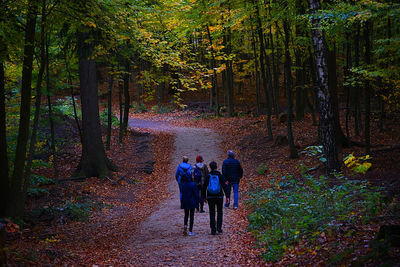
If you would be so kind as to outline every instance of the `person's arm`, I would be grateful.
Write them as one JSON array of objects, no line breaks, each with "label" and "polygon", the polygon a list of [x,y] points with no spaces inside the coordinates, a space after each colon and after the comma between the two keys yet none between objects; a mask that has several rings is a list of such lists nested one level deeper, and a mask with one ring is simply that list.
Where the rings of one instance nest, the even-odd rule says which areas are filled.
[{"label": "person's arm", "polygon": [[225,178],[226,176],[226,164],[224,160],[222,167],[222,174]]},{"label": "person's arm", "polygon": [[221,174],[219,177],[220,184],[222,188],[223,192],[223,193],[226,197],[227,193],[227,186],[228,184],[223,175]]},{"label": "person's arm", "polygon": [[207,175],[205,178],[205,182],[203,188],[202,187],[203,194],[202,194],[204,197],[204,201],[207,202],[207,189],[210,177],[210,175]]},{"label": "person's arm", "polygon": [[176,180],[178,181],[180,174],[180,168],[178,165],[175,175]]},{"label": "person's arm", "polygon": [[243,176],[243,170],[241,165],[239,161],[238,162],[239,174],[239,178],[242,178]]}]

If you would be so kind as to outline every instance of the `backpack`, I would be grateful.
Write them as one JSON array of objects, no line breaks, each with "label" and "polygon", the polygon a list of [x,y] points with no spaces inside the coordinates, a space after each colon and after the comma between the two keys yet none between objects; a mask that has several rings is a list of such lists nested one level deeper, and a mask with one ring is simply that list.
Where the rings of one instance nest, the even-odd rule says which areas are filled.
[{"label": "backpack", "polygon": [[192,179],[191,171],[190,173],[189,168],[184,169],[183,167],[182,169],[183,173],[182,173],[180,181],[181,183],[190,181],[192,180],[191,177]]},{"label": "backpack", "polygon": [[193,175],[194,179],[194,181],[196,184],[197,185],[201,185],[202,179],[202,173],[198,167],[196,166],[194,169]]},{"label": "backpack", "polygon": [[215,175],[209,174],[210,176],[208,187],[208,192],[212,194],[217,194],[221,192],[221,187],[219,182],[219,178],[218,175]]}]

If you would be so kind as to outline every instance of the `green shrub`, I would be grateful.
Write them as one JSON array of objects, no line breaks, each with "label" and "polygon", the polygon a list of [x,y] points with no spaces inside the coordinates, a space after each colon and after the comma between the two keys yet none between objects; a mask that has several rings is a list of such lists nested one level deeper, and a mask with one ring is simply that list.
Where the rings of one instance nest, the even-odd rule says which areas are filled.
[{"label": "green shrub", "polygon": [[264,175],[268,170],[269,169],[267,165],[263,163],[261,163],[257,168],[258,175],[259,174]]},{"label": "green shrub", "polygon": [[[47,189],[39,187],[42,185],[47,185],[54,184],[54,180],[45,176],[41,175],[32,174],[31,177],[31,186],[28,188],[27,193],[30,197],[36,197],[49,194],[49,192]],[[39,163],[43,161],[33,161],[32,167],[33,166],[37,167],[38,163],[40,166],[48,166],[46,162],[46,164],[40,164]]]},{"label": "green shrub", "polygon": [[103,206],[101,203],[97,202],[89,201],[90,200],[83,202],[75,202],[67,201],[67,202],[64,206],[57,208],[58,213],[66,214],[69,218],[75,221],[84,221],[84,222],[88,221],[91,211],[101,208]]},{"label": "green shrub", "polygon": [[343,177],[337,177],[337,184],[333,185],[324,177],[316,178],[306,174],[300,182],[290,176],[283,177],[280,183],[273,182],[273,187],[268,189],[256,191],[250,194],[250,199],[248,203],[253,211],[249,216],[249,229],[256,238],[258,245],[262,247],[264,252],[263,256],[268,261],[278,261],[286,250],[297,243],[301,239],[314,240],[323,233],[336,231],[343,223],[365,223],[370,217],[376,214],[380,205],[380,193],[368,187],[366,183],[347,179]]},{"label": "green shrub", "polygon": [[[72,97],[66,97],[63,99],[59,99],[57,100],[55,105],[53,105],[53,109],[55,114],[58,114],[66,116],[69,118],[74,119],[74,113]],[[81,119],[82,113],[81,115],[81,110],[79,106],[80,105],[76,105],[76,109],[78,118]],[[75,100],[76,102],[76,97]]]},{"label": "green shrub", "polygon": [[[100,113],[100,117],[101,123],[102,125],[107,126],[108,124],[108,111],[107,109]],[[113,127],[115,127],[119,126],[119,121],[114,112],[111,112],[111,123]]]}]

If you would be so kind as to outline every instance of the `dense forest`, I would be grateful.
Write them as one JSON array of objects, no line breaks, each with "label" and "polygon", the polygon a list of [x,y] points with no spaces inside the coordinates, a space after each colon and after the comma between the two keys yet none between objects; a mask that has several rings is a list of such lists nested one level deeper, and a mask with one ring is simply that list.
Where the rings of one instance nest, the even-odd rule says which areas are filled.
[{"label": "dense forest", "polygon": [[[160,120],[176,116],[174,120],[184,117],[187,123],[195,127],[213,127],[226,134],[227,144],[242,152],[242,160],[255,160],[250,151],[269,151],[270,147],[279,148],[279,159],[289,160],[296,169],[292,174],[274,173],[264,154],[254,165],[244,164],[248,171],[263,180],[254,192],[250,181],[246,188],[249,203],[242,215],[249,224],[244,226],[258,245],[259,257],[269,262],[278,262],[284,255],[295,254],[295,245],[322,235],[347,224],[342,219],[357,210],[362,218],[374,205],[375,224],[363,221],[362,225],[375,225],[375,234],[381,225],[380,236],[396,236],[392,241],[374,243],[376,250],[364,257],[365,263],[375,258],[391,259],[390,247],[398,241],[400,230],[392,225],[399,225],[398,187],[400,94],[400,1],[356,0],[247,0],[115,0],[70,0],[0,0],[0,219],[0,265],[5,265],[9,257],[13,265],[30,264],[47,261],[39,258],[28,261],[13,245],[24,237],[23,229],[33,217],[34,206],[49,200],[64,204],[66,184],[87,183],[86,178],[97,177],[104,183],[132,182],[133,177],[123,176],[113,181],[116,173],[127,168],[120,159],[127,155],[122,152],[143,136],[133,131],[130,119],[136,116]],[[275,198],[299,197],[294,202],[303,200],[301,184],[317,191],[336,192],[343,195],[331,195],[327,205],[343,205],[330,211],[338,217],[320,218],[321,212],[297,215],[302,218],[312,216],[312,223],[272,235],[274,219],[280,225],[291,224],[272,206]],[[390,172],[390,182],[385,184],[385,175],[369,189],[371,172],[380,166]],[[337,262],[349,263],[358,243]],[[381,213],[391,214],[392,224],[375,219]],[[245,148],[233,141],[247,136]],[[301,163],[306,155],[312,157],[307,168]],[[286,194],[281,188],[296,189],[296,194]],[[64,171],[71,156],[76,164]],[[72,210],[79,210],[78,202],[69,203]],[[360,184],[347,180],[344,176],[355,177]],[[164,145],[166,155],[172,151],[171,145]],[[64,216],[58,211],[56,218]],[[84,209],[94,210],[93,205]],[[252,129],[257,126],[257,135]]]}]

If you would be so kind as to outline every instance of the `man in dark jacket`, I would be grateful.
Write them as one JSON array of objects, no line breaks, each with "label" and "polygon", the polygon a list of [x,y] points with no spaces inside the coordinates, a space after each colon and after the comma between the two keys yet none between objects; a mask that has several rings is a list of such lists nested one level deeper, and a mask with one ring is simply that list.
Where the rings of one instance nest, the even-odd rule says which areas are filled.
[{"label": "man in dark jacket", "polygon": [[[221,173],[217,169],[217,163],[213,161],[209,164],[211,170],[209,174],[205,177],[205,181],[202,194],[206,196],[205,200],[206,204],[208,201],[210,221],[211,234],[214,235],[218,232],[220,235],[222,232],[223,210],[223,202],[224,192],[226,195],[224,179]],[[217,224],[215,221],[215,212],[217,209]],[[217,181],[217,183],[213,185],[213,181]],[[215,189],[219,189],[217,191],[213,192]]]},{"label": "man in dark jacket", "polygon": [[240,179],[242,178],[243,174],[243,170],[240,163],[236,158],[235,160],[235,153],[231,150],[229,151],[228,152],[228,157],[223,163],[222,170],[222,174],[225,178],[226,182],[226,188],[227,193],[225,207],[229,207],[230,203],[230,200],[231,188],[233,188],[234,196],[234,209],[238,208],[239,186]]}]

